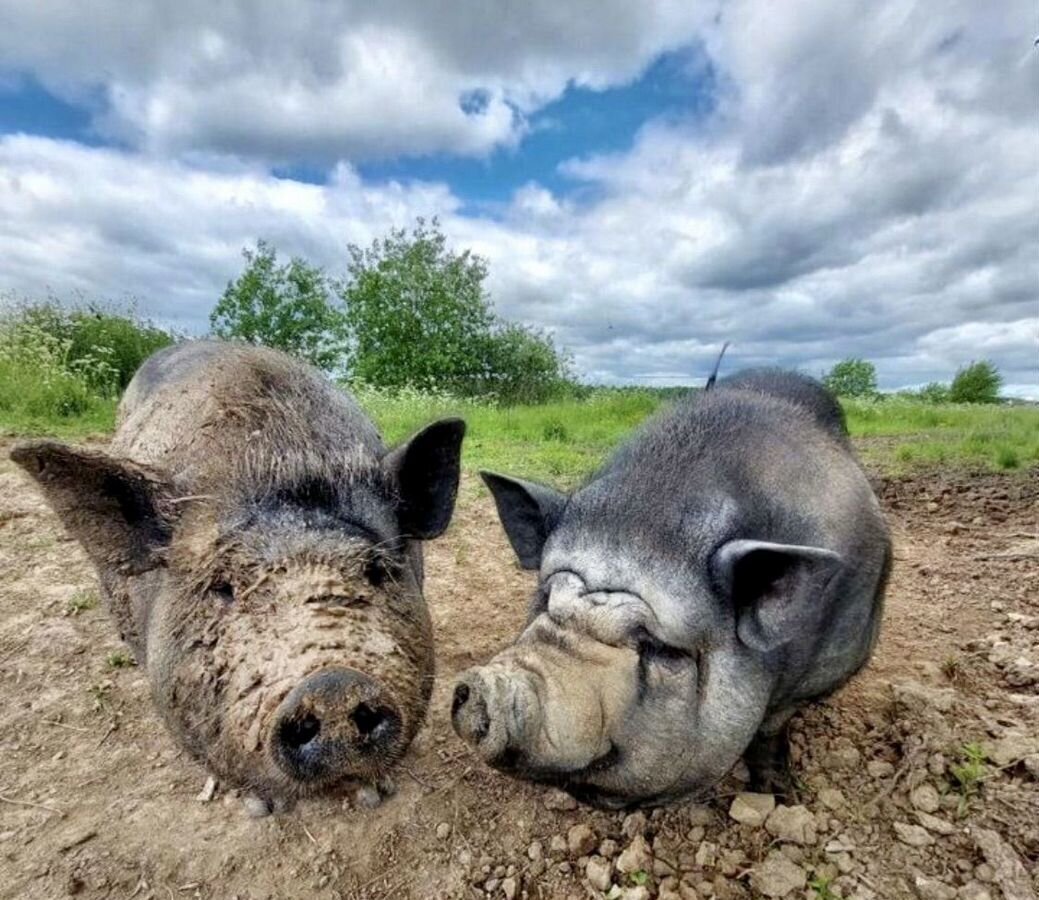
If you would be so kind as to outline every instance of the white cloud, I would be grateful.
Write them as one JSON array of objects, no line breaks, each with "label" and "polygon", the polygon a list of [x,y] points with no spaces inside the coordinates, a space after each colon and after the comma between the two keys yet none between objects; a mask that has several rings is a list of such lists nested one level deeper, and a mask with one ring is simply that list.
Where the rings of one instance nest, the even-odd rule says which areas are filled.
[{"label": "white cloud", "polygon": [[[196,11],[197,22],[176,12],[158,41],[150,5],[131,16],[111,63],[109,83],[134,85],[125,102],[151,111],[124,116],[149,152],[96,149],[23,136],[0,139],[0,287],[20,292],[83,290],[94,296],[139,295],[147,312],[198,330],[227,279],[240,268],[239,249],[259,236],[339,270],[347,241],[362,243],[419,215],[439,214],[451,239],[489,258],[492,294],[503,314],[552,329],[591,380],[695,381],[709,370],[723,340],[734,342],[725,366],[774,363],[820,372],[842,356],[857,355],[876,361],[883,386],[892,388],[950,377],[958,366],[984,355],[997,363],[1017,396],[1038,383],[1039,263],[1033,241],[1039,228],[1037,147],[1029,104],[1037,86],[1039,54],[1029,54],[1025,4],[997,16],[970,3],[878,5],[746,2],[725,3],[720,17],[690,21],[668,5],[618,5],[615,17],[535,5],[498,24],[480,5],[433,22],[424,3],[343,17],[316,29],[305,6],[279,46],[267,30],[274,13],[247,17]],[[343,162],[325,187],[278,180],[260,166],[199,154],[191,165],[171,149],[229,149],[260,160],[302,147],[427,148],[440,141],[462,153],[516,139],[522,120],[476,126],[441,114],[463,88],[483,86],[505,107],[529,110],[571,79],[597,86],[630,76],[661,47],[693,36],[703,41],[721,83],[718,112],[708,120],[649,123],[628,152],[569,161],[564,170],[590,187],[567,198],[528,183],[496,219],[470,217],[448,187],[429,183],[367,185]],[[23,36],[21,56],[51,60],[54,78],[83,79],[95,64],[70,45],[64,61],[49,18],[50,46]],[[344,34],[375,36],[355,53],[401,61],[409,84],[383,83],[344,49]],[[295,93],[278,88],[301,59],[311,71]],[[223,66],[228,77],[206,92],[194,78],[213,78]],[[269,110],[253,110],[254,92],[272,99]],[[384,107],[384,119],[364,112],[363,104]],[[153,53],[138,52],[148,34]],[[104,32],[103,14],[90,27]]]}]

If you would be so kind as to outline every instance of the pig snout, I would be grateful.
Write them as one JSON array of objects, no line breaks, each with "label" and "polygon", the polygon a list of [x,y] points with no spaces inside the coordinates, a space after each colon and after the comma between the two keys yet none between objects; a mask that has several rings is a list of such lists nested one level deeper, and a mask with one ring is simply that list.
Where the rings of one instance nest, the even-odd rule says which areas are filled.
[{"label": "pig snout", "polygon": [[270,739],[272,756],[280,768],[293,779],[304,782],[327,781],[380,767],[380,762],[396,759],[403,753],[405,742],[402,718],[395,704],[378,682],[359,672],[343,668],[322,670],[306,678],[289,693],[277,711]]},{"label": "pig snout", "polygon": [[486,762],[501,764],[508,750],[514,748],[521,742],[523,734],[536,727],[539,711],[536,692],[522,677],[507,677],[499,673],[488,673],[478,669],[463,674],[455,684],[452,702],[452,724],[459,736],[477,751]]}]

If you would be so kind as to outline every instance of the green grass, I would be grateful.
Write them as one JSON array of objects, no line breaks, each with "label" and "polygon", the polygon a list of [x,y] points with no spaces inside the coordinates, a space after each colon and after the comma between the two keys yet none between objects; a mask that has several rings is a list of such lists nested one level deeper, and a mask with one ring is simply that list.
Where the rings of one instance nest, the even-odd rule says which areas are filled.
[{"label": "green grass", "polygon": [[[518,474],[569,488],[598,466],[616,446],[644,420],[671,401],[655,391],[599,389],[585,397],[532,406],[500,407],[445,395],[404,392],[394,394],[373,390],[357,391],[358,400],[373,417],[390,444],[403,439],[435,418],[457,414],[468,422],[464,463],[467,470],[487,469]],[[895,396],[873,401],[845,401],[849,427],[862,456],[871,467],[891,472],[938,466],[959,466],[998,471],[1022,471],[1039,466],[1039,406],[936,405]],[[113,430],[116,399],[92,396],[84,408],[64,414],[60,410],[73,408],[46,402],[0,405],[0,432],[12,435],[53,435],[70,441]],[[28,398],[36,389],[30,369],[13,372],[0,364],[0,396],[13,396],[12,390]]]}]

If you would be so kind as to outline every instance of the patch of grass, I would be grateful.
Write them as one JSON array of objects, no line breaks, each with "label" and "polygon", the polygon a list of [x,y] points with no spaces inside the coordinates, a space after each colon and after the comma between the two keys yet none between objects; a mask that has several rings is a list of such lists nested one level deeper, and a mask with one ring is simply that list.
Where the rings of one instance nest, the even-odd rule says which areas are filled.
[{"label": "patch of grass", "polygon": [[636,886],[642,886],[647,884],[649,880],[649,873],[644,870],[636,870],[628,873],[628,878],[631,883]]},{"label": "patch of grass", "polygon": [[981,786],[988,773],[988,768],[985,764],[987,756],[984,748],[977,742],[963,745],[958,752],[959,762],[950,766],[950,772],[955,782],[955,788],[960,793],[959,814],[964,815],[971,801],[980,791]]},{"label": "patch of grass", "polygon": [[98,598],[97,594],[91,591],[80,590],[74,593],[69,599],[66,604],[66,614],[70,616],[75,616],[82,612],[96,608],[98,604]]},{"label": "patch of grass", "polygon": [[107,710],[109,695],[113,686],[111,681],[105,681],[100,683],[92,685],[89,689],[89,693],[93,699],[93,711],[99,713]]},{"label": "patch of grass", "polygon": [[808,881],[808,886],[814,893],[817,900],[840,900],[840,896],[832,890],[831,886],[833,879],[816,873],[812,873],[812,878]]},{"label": "patch of grass", "polygon": [[137,665],[131,654],[124,650],[120,649],[109,653],[105,659],[110,669],[120,669],[132,667]]}]

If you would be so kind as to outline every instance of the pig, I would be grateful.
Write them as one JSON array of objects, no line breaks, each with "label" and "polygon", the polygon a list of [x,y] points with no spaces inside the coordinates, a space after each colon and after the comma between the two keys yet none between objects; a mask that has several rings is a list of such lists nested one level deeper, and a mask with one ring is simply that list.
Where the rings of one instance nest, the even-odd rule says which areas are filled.
[{"label": "pig", "polygon": [[274,350],[238,344],[197,340],[167,347],[145,361],[129,385],[118,410],[116,432],[107,452],[38,439],[15,446],[10,456],[37,481],[46,499],[96,567],[106,609],[147,676],[155,706],[177,742],[226,784],[243,790],[253,811],[287,810],[299,798],[358,789],[360,798],[373,805],[424,719],[433,683],[434,657],[431,624],[423,594],[422,542],[442,534],[451,519],[459,481],[464,422],[454,418],[436,422],[388,452],[375,427],[352,399],[317,371]]},{"label": "pig", "polygon": [[744,755],[755,790],[785,793],[790,789],[785,728],[799,706],[835,691],[866,663],[877,638],[891,553],[888,531],[874,493],[852,452],[840,406],[816,381],[797,373],[765,369],[740,373],[678,403],[642,428],[591,478],[568,497],[550,487],[498,474],[482,473],[521,567],[539,572],[524,632],[486,665],[464,672],[454,685],[451,717],[456,731],[488,764],[515,776],[561,786],[581,801],[606,807],[650,806],[708,792]]}]

